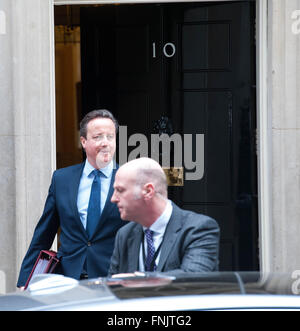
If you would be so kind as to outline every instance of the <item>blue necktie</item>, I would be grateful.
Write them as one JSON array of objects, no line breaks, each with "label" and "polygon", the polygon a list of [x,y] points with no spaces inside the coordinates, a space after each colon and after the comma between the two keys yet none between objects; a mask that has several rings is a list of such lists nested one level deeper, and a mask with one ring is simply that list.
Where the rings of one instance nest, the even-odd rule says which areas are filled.
[{"label": "blue necktie", "polygon": [[146,228],[145,233],[147,244],[147,257],[145,263],[145,271],[155,271],[156,269],[155,263],[154,261],[155,251],[153,239],[153,231],[149,230],[151,229],[147,229]]},{"label": "blue necktie", "polygon": [[87,214],[87,220],[86,231],[89,237],[91,237],[94,232],[97,225],[100,219],[101,211],[101,189],[100,174],[100,170],[95,169],[93,172],[94,176],[94,179],[92,184],[89,202]]}]

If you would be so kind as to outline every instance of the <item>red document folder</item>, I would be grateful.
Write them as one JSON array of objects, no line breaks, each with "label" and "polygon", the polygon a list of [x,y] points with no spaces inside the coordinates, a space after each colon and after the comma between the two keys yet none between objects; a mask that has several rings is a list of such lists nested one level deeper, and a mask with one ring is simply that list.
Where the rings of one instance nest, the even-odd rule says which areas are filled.
[{"label": "red document folder", "polygon": [[42,250],[39,255],[25,285],[25,289],[27,288],[33,276],[39,274],[49,273],[53,273],[55,268],[57,265],[59,261],[60,260],[56,257],[57,253],[53,251]]}]

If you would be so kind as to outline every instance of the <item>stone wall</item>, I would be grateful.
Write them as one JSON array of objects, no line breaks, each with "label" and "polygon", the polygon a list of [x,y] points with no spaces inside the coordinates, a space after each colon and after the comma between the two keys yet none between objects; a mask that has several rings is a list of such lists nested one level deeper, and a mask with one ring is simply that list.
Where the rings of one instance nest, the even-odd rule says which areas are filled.
[{"label": "stone wall", "polygon": [[269,41],[268,57],[270,66],[269,79],[269,106],[272,112],[272,153],[273,157],[272,190],[273,194],[272,231],[272,259],[271,263],[273,271],[292,271],[300,268],[300,223],[300,106],[300,32],[296,28],[297,21],[293,18],[295,11],[300,9],[300,0],[274,0],[269,2],[268,12],[269,16]]},{"label": "stone wall", "polygon": [[39,0],[1,0],[0,8],[6,15],[6,33],[1,35],[0,60],[0,111],[1,115],[0,138],[1,147],[0,156],[0,208],[1,212],[0,225],[1,238],[0,243],[0,271],[4,271],[1,278],[5,278],[7,291],[14,290],[21,262],[30,242],[34,228],[41,214],[49,185],[52,172],[55,167],[55,127],[53,45],[53,8],[51,1]]}]

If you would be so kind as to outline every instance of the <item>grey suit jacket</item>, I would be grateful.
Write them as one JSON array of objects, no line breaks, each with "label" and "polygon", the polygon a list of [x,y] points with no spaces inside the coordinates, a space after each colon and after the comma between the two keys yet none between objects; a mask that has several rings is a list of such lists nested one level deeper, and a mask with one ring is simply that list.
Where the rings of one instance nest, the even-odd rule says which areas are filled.
[{"label": "grey suit jacket", "polygon": [[[219,232],[219,227],[215,220],[210,217],[181,209],[173,203],[173,211],[164,236],[157,272],[168,272],[168,274],[176,274],[184,272],[208,272],[218,270]],[[116,237],[114,251],[111,260],[109,275],[120,273],[130,273],[139,270],[139,257],[140,247],[143,235],[143,227],[135,222],[131,222],[119,230]]]}]

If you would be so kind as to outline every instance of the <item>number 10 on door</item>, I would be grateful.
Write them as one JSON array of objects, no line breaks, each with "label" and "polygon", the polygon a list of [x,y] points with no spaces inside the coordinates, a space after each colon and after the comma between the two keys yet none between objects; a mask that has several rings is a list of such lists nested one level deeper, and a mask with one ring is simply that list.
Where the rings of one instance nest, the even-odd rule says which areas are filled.
[{"label": "number 10 on door", "polygon": [[[172,58],[176,53],[176,47],[173,43],[169,42],[165,44],[163,48],[163,52],[164,56],[168,58]],[[156,44],[157,43],[153,42],[152,47],[152,54],[153,58],[156,58],[157,56],[156,48]]]}]

